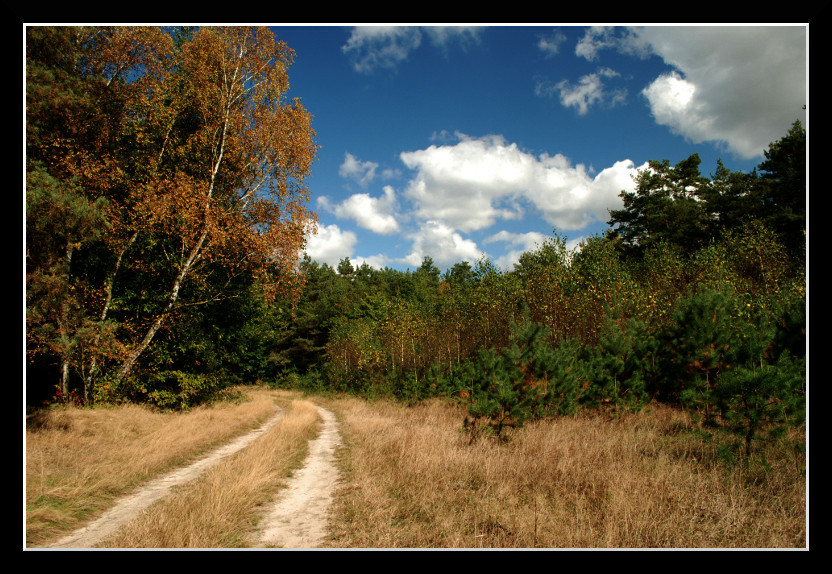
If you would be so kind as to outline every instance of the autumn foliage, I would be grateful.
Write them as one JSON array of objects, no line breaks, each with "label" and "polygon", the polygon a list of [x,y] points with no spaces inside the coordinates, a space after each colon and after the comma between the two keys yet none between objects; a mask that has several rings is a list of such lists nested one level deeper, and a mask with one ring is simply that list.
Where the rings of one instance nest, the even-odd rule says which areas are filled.
[{"label": "autumn foliage", "polygon": [[166,30],[154,27],[28,27],[26,41],[27,71],[27,346],[32,376],[39,377],[59,367],[61,391],[69,392],[73,380],[80,380],[85,401],[126,394],[134,368],[155,341],[185,311],[230,298],[255,279],[271,298],[280,291],[296,297],[302,278],[295,272],[306,234],[316,219],[307,208],[308,190],[304,184],[316,154],[311,116],[298,100],[286,101],[293,51],[266,29],[232,27]]}]

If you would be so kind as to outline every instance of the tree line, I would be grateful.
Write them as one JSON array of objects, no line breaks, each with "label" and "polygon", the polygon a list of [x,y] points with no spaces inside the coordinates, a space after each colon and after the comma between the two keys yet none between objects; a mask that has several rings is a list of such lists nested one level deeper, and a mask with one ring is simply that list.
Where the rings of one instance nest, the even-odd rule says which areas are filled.
[{"label": "tree line", "polygon": [[745,437],[747,451],[762,428],[783,430],[786,423],[799,424],[805,414],[806,340],[805,129],[796,121],[786,135],[767,148],[764,161],[751,173],[730,172],[720,161],[711,177],[701,176],[697,154],[676,164],[654,161],[637,178],[634,192],[622,192],[623,208],[610,212],[609,229],[570,251],[557,231],[546,242],[523,254],[510,272],[497,269],[490,260],[457,263],[442,274],[429,256],[413,271],[378,270],[343,259],[336,268],[305,259],[300,266],[307,282],[299,303],[277,315],[259,315],[262,330],[282,320],[262,374],[287,386],[323,392],[349,392],[372,396],[395,396],[408,401],[450,396],[469,404],[471,432],[498,434],[531,418],[569,413],[585,407],[637,409],[654,400],[682,405],[708,424],[729,425]]},{"label": "tree line", "polygon": [[292,51],[265,30],[239,28],[201,29],[36,27],[27,29],[26,354],[28,397],[90,404],[134,401],[180,409],[209,399],[234,384],[258,382],[322,392],[345,392],[413,401],[440,395],[469,405],[468,429],[497,435],[532,418],[569,413],[582,408],[638,408],[654,399],[683,405],[705,421],[733,426],[745,435],[748,447],[761,430],[800,420],[805,409],[806,359],[806,133],[799,121],[765,151],[765,159],[750,173],[729,171],[720,161],[711,177],[701,175],[698,154],[675,163],[654,160],[638,175],[634,192],[622,192],[623,208],[610,211],[609,229],[570,251],[559,232],[522,256],[512,270],[500,270],[489,260],[457,263],[442,273],[428,256],[417,270],[376,269],[344,259],[335,268],[300,256],[304,233],[314,223],[304,182],[316,150],[309,114],[298,100],[284,102]]}]

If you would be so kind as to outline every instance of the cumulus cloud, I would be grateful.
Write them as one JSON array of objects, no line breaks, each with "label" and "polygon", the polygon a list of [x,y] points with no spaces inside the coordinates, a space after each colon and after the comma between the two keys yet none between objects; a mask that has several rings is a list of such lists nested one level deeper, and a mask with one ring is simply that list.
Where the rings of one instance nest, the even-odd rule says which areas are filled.
[{"label": "cumulus cloud", "polygon": [[806,28],[801,26],[646,27],[633,29],[627,34],[636,34],[642,46],[649,45],[651,52],[674,68],[673,72],[660,75],[642,91],[657,123],[696,143],[708,141],[719,143],[737,156],[749,159],[760,156],[770,143],[782,137],[796,118],[806,120],[802,108],[806,101]]},{"label": "cumulus cloud", "polygon": [[326,263],[335,267],[343,258],[352,256],[358,238],[353,232],[341,230],[338,226],[333,224],[318,228],[317,234],[307,236],[306,254],[313,260],[322,263]]},{"label": "cumulus cloud", "polygon": [[511,270],[524,252],[530,251],[538,248],[548,239],[547,235],[537,232],[514,233],[503,230],[485,239],[484,244],[499,243],[503,243],[509,246],[506,252],[494,260],[494,264],[499,268],[504,269]]},{"label": "cumulus cloud", "polygon": [[[314,259],[336,265],[346,255],[358,266],[363,262],[378,268],[394,262],[417,268],[428,255],[440,268],[462,261],[475,262],[487,254],[468,234],[507,221],[520,219],[530,213],[562,231],[577,230],[609,219],[608,209],[621,208],[620,191],[634,189],[633,177],[638,169],[631,160],[622,160],[592,176],[583,164],[573,164],[563,155],[534,155],[496,135],[476,138],[457,133],[453,142],[448,138],[425,149],[402,153],[401,162],[414,173],[404,190],[398,194],[388,185],[378,198],[365,193],[355,194],[336,204],[325,197],[318,198],[318,206],[339,218],[353,220],[360,226],[380,234],[399,233],[411,243],[405,258],[383,254],[366,257],[353,255],[357,236],[334,225],[323,227],[317,236],[310,238],[307,251]],[[534,248],[545,240],[544,234],[501,231],[490,235],[483,244],[503,244],[507,252],[494,260],[498,266],[510,269],[524,251]]]},{"label": "cumulus cloud", "polygon": [[355,268],[360,267],[365,264],[374,269],[383,269],[393,262],[394,262],[391,258],[384,254],[378,254],[368,257],[356,256],[351,258],[351,262]]},{"label": "cumulus cloud", "polygon": [[564,230],[579,229],[608,217],[607,208],[620,206],[619,192],[623,189],[633,190],[632,176],[637,169],[630,160],[620,161],[592,178],[582,164],[574,165],[563,155],[551,156],[544,154],[537,157],[495,135],[473,139],[458,133],[460,141],[453,145],[431,146],[427,149],[400,154],[402,161],[416,173],[403,194],[414,203],[415,214],[425,220],[441,221],[455,229],[466,232],[490,227],[499,220],[517,219],[524,213],[523,206],[530,206],[548,222]]},{"label": "cumulus cloud", "polygon": [[447,224],[434,220],[429,220],[420,225],[419,230],[410,234],[412,242],[412,251],[400,261],[409,266],[420,266],[425,256],[430,256],[438,266],[446,266],[461,261],[475,262],[483,256],[483,252],[479,250],[473,240],[464,238],[460,233]]},{"label": "cumulus cloud", "polygon": [[416,214],[425,219],[433,219],[449,222],[454,228],[469,231],[490,226],[499,218],[512,217],[507,211],[498,209],[495,204],[501,197],[507,195],[506,189],[521,189],[528,168],[525,164],[532,159],[517,150],[516,145],[506,145],[499,136],[474,139],[457,134],[464,139],[455,145],[433,145],[426,149],[400,154],[400,158],[407,167],[418,172],[404,193],[416,206]]},{"label": "cumulus cloud", "polygon": [[366,193],[354,194],[338,204],[332,204],[326,196],[319,197],[317,201],[319,207],[334,214],[336,217],[354,220],[361,227],[383,235],[387,235],[399,231],[400,227],[393,213],[396,203],[395,193],[392,187],[385,185],[382,197],[375,198]]},{"label": "cumulus cloud", "polygon": [[341,177],[353,180],[363,187],[366,187],[375,177],[378,164],[370,161],[360,161],[347,151],[344,161],[339,168],[339,174]]},{"label": "cumulus cloud", "polygon": [[[782,137],[796,119],[805,120],[807,65],[806,56],[806,28],[802,26],[671,26],[615,27],[595,26],[587,29],[575,48],[576,55],[589,61],[600,61],[603,51],[610,50],[640,58],[658,57],[674,69],[657,77],[641,90],[656,122],[694,143],[711,142],[744,159],[759,158],[770,143]],[[605,101],[616,103],[624,97],[624,91],[606,92],[600,74],[589,74],[574,84],[567,81],[538,85],[538,95],[557,95],[563,105],[573,107],[583,116],[592,105]]]}]

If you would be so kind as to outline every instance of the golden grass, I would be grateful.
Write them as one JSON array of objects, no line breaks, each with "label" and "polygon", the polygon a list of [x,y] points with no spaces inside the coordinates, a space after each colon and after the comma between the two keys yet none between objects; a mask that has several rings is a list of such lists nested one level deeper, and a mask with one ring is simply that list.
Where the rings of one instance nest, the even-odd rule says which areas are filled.
[{"label": "golden grass", "polygon": [[472,547],[533,548],[806,547],[806,489],[803,452],[773,448],[766,452],[768,470],[753,462],[747,466],[720,462],[716,445],[705,441],[683,412],[657,406],[613,420],[599,415],[583,415],[533,423],[515,434],[508,445],[482,439],[471,445],[460,430],[464,412],[461,407],[436,401],[411,407],[382,401],[370,403],[350,398],[322,403],[340,415],[345,444],[341,457],[347,484],[337,495],[330,547],[382,547],[455,548]]},{"label": "golden grass", "polygon": [[306,401],[293,401],[286,406],[284,415],[280,422],[248,447],[224,460],[190,483],[173,489],[171,495],[154,504],[136,520],[132,521],[99,546],[122,548],[235,548],[249,545],[249,535],[254,529],[261,505],[271,501],[293,468],[298,467],[306,454],[308,441],[317,435],[319,418],[315,405]]},{"label": "golden grass", "polygon": [[184,413],[159,413],[137,406],[91,409],[57,408],[26,422],[26,543],[31,546],[42,545],[78,527],[110,506],[115,498],[169,469],[183,465],[216,446],[257,427],[275,411],[273,393],[258,391],[249,393],[251,400],[240,403],[222,403],[209,407],[200,407]]},{"label": "golden grass", "polygon": [[[437,548],[617,548],[722,547],[801,548],[806,546],[805,437],[799,432],[763,449],[749,464],[725,462],[718,448],[729,439],[708,440],[683,412],[659,405],[615,419],[596,413],[536,422],[513,434],[507,445],[483,438],[471,444],[461,429],[465,407],[436,400],[411,406],[385,401],[370,402],[348,397],[309,399],[337,413],[343,444],[338,454],[344,480],[336,495],[327,547]],[[314,405],[289,393],[248,389],[249,402],[196,409],[183,414],[160,413],[133,406],[114,409],[55,409],[26,431],[26,541],[29,546],[45,545],[95,517],[127,491],[261,424],[273,412],[275,400],[285,408],[284,418],[263,437],[155,503],[103,545],[119,547],[245,547],[261,515],[261,505],[272,500],[291,470],[299,465],[320,425]]]}]

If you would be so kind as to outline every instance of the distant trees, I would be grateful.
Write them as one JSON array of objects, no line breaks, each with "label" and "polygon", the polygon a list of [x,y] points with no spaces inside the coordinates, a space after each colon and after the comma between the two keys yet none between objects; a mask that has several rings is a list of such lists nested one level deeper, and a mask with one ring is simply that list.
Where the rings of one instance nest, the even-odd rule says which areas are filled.
[{"label": "distant trees", "polygon": [[720,162],[712,179],[701,176],[697,155],[675,166],[659,161],[638,178],[637,192],[625,194],[625,208],[611,215],[617,226],[602,236],[592,236],[572,252],[558,234],[522,255],[512,271],[499,271],[490,260],[456,264],[442,274],[428,257],[415,271],[378,270],[342,261],[336,269],[306,261],[307,284],[296,310],[304,317],[318,317],[316,361],[288,362],[278,381],[304,388],[392,395],[409,401],[434,396],[449,397],[469,405],[467,427],[474,437],[484,432],[500,436],[532,419],[590,408],[638,409],[654,399],[687,408],[705,423],[736,430],[750,453],[752,443],[764,434],[801,422],[805,408],[805,267],[801,255],[786,247],[795,236],[772,215],[789,211],[761,194],[777,181],[727,170]]}]

